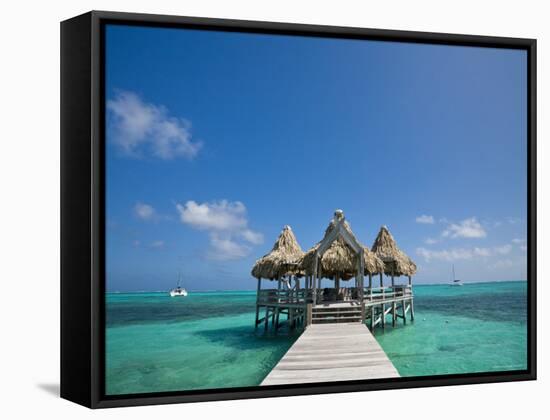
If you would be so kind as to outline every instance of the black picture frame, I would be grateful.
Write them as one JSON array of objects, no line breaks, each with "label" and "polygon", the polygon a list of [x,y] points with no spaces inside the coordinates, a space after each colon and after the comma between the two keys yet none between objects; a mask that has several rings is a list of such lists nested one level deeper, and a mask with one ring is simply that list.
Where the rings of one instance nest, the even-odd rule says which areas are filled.
[{"label": "black picture frame", "polygon": [[[95,11],[61,22],[61,397],[91,408],[96,408],[299,395],[498,382],[536,380],[536,39],[526,39],[311,25]],[[118,396],[106,396],[104,387],[105,355],[105,304],[105,218],[104,81],[104,25],[109,23],[158,27],[170,27],[239,32],[390,41],[516,49],[526,50],[528,63],[527,72],[528,206],[528,260],[527,370],[521,371],[480,373],[293,385],[137,394]]]}]

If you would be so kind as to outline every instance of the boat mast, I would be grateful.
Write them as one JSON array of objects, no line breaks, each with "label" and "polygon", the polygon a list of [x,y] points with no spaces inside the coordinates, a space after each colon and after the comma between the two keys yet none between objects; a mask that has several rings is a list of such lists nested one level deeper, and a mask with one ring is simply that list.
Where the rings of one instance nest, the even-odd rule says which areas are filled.
[{"label": "boat mast", "polygon": [[454,264],[452,264],[452,270],[453,282],[455,282],[455,271]]}]

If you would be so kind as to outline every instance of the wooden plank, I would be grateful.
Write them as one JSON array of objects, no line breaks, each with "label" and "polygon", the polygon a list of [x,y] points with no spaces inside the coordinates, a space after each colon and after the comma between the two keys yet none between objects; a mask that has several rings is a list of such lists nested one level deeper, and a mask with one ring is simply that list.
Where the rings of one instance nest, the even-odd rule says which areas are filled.
[{"label": "wooden plank", "polygon": [[337,324],[314,324],[309,326],[264,380],[260,385],[273,385],[333,381],[360,380],[380,378],[399,377],[399,374],[383,350],[365,325],[357,323],[341,323]]}]

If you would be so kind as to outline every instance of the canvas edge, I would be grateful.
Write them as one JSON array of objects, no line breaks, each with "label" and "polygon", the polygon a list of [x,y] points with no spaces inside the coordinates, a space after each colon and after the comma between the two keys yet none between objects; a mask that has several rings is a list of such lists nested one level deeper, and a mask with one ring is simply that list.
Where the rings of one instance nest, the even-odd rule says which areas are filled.
[{"label": "canvas edge", "polygon": [[60,397],[91,408],[92,404],[91,391],[92,353],[91,274],[92,265],[91,256],[92,229],[90,215],[92,199],[91,195],[92,187],[90,172],[92,167],[90,151],[91,109],[92,99],[90,94],[91,76],[91,12],[60,23],[60,34],[60,181],[60,224],[61,228],[60,293],[61,312],[60,327]]}]

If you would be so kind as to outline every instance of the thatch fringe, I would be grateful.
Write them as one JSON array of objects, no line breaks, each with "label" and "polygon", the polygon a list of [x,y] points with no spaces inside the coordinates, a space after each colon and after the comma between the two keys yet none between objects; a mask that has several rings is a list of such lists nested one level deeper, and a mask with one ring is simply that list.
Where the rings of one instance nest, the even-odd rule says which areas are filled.
[{"label": "thatch fringe", "polygon": [[304,254],[290,226],[285,226],[276,241],[271,251],[256,261],[251,273],[256,278],[260,278],[274,280],[289,275],[301,275],[297,262]]},{"label": "thatch fringe", "polygon": [[372,252],[384,262],[385,268],[385,274],[390,275],[400,276],[402,275],[411,276],[415,274],[417,269],[416,265],[404,252],[399,249],[395,240],[386,226],[382,226],[372,246]]},{"label": "thatch fringe", "polygon": [[[357,255],[342,238],[338,237],[331,245],[322,257],[318,268],[320,276],[327,278],[333,278],[337,275],[342,279],[347,280],[356,276],[357,272]],[[384,271],[384,263],[365,246],[361,244],[364,251],[365,271],[364,275],[378,273]],[[312,275],[315,257],[316,252],[323,240],[322,240],[305,253],[298,263],[300,269],[304,271],[307,275]],[[332,220],[325,231],[324,238],[335,228],[336,221]],[[348,222],[344,220],[344,229],[353,237],[355,237]]]}]

